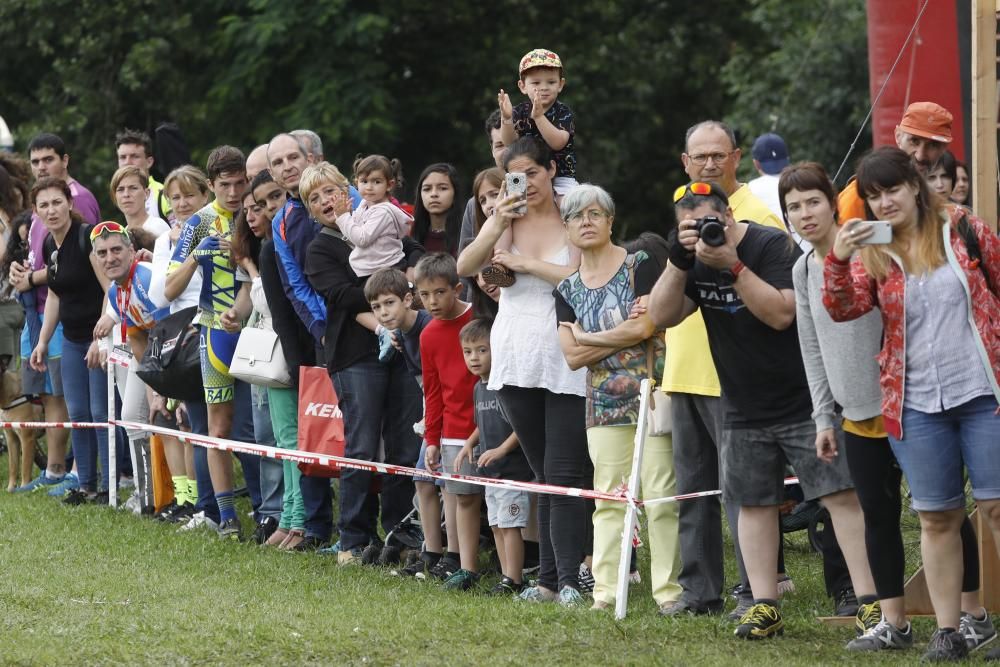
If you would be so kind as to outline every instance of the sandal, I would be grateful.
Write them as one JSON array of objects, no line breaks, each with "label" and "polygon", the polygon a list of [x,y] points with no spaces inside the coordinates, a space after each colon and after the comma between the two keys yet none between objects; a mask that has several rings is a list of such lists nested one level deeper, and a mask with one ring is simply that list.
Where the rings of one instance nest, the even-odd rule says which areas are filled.
[{"label": "sandal", "polygon": [[504,288],[512,286],[516,281],[516,277],[515,273],[503,265],[495,263],[490,263],[492,264],[482,270],[482,276],[485,283]]},{"label": "sandal", "polygon": [[300,529],[291,529],[285,539],[278,548],[285,551],[292,551],[301,543],[305,540],[305,532]]},{"label": "sandal", "polygon": [[289,530],[278,527],[274,532],[264,543],[264,546],[272,546],[279,547],[287,537],[289,533]]}]

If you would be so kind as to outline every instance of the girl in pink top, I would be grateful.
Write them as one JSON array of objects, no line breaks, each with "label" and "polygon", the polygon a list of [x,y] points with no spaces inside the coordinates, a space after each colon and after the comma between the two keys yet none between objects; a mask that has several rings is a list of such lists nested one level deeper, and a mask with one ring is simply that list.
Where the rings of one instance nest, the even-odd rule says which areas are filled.
[{"label": "girl in pink top", "polygon": [[349,258],[351,267],[359,277],[367,277],[382,268],[396,268],[405,272],[406,266],[401,239],[408,234],[413,218],[391,201],[391,194],[400,177],[401,166],[398,160],[392,160],[380,155],[371,155],[355,161],[354,172],[356,186],[364,201],[349,215],[342,216],[337,221],[340,230],[354,247]]}]

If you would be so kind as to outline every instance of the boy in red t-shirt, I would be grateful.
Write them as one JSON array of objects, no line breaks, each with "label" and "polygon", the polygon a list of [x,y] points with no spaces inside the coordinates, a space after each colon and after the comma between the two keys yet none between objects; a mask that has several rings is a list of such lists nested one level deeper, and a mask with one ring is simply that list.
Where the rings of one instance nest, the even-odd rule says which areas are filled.
[{"label": "boy in red t-shirt", "polygon": [[[440,470],[443,464],[446,471],[469,475],[476,475],[475,465],[467,459],[460,460],[459,454],[467,442],[476,443],[478,438],[474,417],[473,392],[478,379],[466,367],[460,341],[460,330],[473,318],[470,304],[459,299],[462,288],[454,258],[444,252],[424,255],[415,267],[415,285],[422,303],[433,319],[420,334],[420,352],[425,394],[425,440],[427,444],[425,458],[428,469]],[[444,582],[445,589],[469,590],[479,579],[477,566],[482,488],[471,484],[447,480],[443,491],[457,496],[456,519],[461,567]]]}]

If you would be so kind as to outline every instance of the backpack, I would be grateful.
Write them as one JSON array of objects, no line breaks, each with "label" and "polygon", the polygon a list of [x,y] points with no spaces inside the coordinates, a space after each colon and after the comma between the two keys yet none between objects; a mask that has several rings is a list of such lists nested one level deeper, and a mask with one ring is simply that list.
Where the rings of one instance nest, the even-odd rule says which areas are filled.
[{"label": "backpack", "polygon": [[988,269],[982,261],[982,254],[978,239],[970,223],[969,223],[967,214],[963,213],[955,227],[956,231],[963,240],[966,246],[971,266],[980,270],[984,277],[989,291],[997,296],[997,292],[993,285]]}]

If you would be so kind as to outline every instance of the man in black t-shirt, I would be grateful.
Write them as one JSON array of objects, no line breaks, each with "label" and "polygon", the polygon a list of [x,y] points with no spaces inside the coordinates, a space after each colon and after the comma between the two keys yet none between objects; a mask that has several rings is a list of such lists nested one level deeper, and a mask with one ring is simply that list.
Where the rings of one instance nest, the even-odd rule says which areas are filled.
[{"label": "man in black t-shirt", "polygon": [[[755,603],[741,619],[735,635],[749,640],[779,634],[784,625],[777,604],[776,572],[778,536],[778,505],[784,500],[783,479],[786,462],[794,465],[807,498],[820,498],[831,514],[842,549],[864,549],[863,518],[844,457],[836,456],[829,462],[818,459],[814,445],[816,433],[811,417],[811,401],[797,338],[792,268],[800,252],[783,232],[751,223],[734,221],[725,192],[715,183],[695,182],[677,189],[674,199],[679,225],[671,244],[670,261],[650,295],[649,311],[657,327],[673,327],[700,308],[707,327],[709,344],[722,387],[724,422],[721,449],[723,499],[740,505],[739,537]],[[856,590],[862,594],[874,593],[874,584],[865,560],[864,571],[851,571]]]}]

